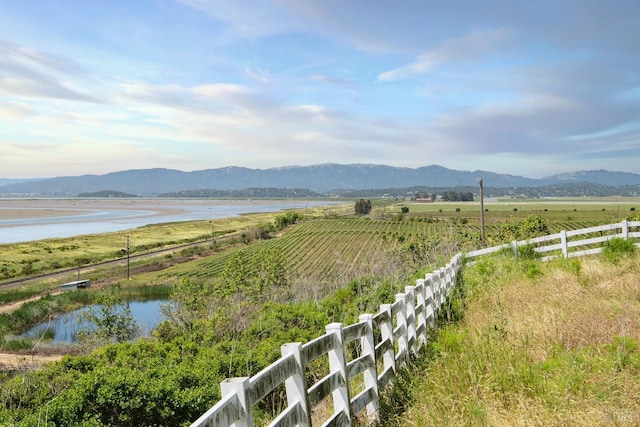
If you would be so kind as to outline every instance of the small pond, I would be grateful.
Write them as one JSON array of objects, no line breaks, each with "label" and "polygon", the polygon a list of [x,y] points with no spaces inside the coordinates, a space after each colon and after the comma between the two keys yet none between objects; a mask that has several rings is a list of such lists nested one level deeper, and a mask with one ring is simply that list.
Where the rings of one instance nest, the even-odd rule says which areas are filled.
[{"label": "small pond", "polygon": [[[87,329],[90,325],[82,318],[81,314],[89,310],[91,306],[87,306],[80,309],[69,312],[47,321],[43,322],[30,330],[20,335],[20,337],[35,339],[39,339],[47,329],[53,331],[53,343],[74,343],[76,335],[80,330]],[[151,332],[161,321],[166,320],[165,316],[161,313],[161,307],[169,303],[169,299],[157,299],[159,300],[133,301],[123,303],[129,308],[141,331],[143,336],[148,336]]]}]

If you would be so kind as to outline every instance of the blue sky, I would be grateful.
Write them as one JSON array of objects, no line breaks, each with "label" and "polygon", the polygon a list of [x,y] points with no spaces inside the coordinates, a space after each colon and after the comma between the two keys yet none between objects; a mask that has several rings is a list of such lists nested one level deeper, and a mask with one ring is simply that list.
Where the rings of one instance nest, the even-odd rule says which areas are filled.
[{"label": "blue sky", "polygon": [[0,0],[0,177],[15,178],[99,174],[128,169],[162,167],[188,171],[229,166],[261,168],[328,163],[369,163],[415,168],[435,164],[458,170],[482,170],[534,177],[579,170],[604,169],[640,173],[640,0],[579,0],[520,2],[509,0],[422,1],[332,0],[138,0],[132,1],[38,0],[26,1]]}]

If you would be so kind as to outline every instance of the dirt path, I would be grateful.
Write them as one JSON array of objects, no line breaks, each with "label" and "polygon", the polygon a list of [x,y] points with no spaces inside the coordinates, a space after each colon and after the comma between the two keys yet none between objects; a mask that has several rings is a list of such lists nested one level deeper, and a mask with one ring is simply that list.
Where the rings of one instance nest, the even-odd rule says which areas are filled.
[{"label": "dirt path", "polygon": [[22,369],[26,370],[35,369],[41,369],[46,363],[60,360],[64,355],[37,355],[6,353],[0,353],[0,371]]},{"label": "dirt path", "polygon": [[32,301],[36,301],[40,299],[46,295],[50,295],[54,296],[63,292],[61,291],[55,291],[50,293],[35,296],[30,298],[1,305],[0,308],[0,314],[10,313],[19,308],[24,304]]}]

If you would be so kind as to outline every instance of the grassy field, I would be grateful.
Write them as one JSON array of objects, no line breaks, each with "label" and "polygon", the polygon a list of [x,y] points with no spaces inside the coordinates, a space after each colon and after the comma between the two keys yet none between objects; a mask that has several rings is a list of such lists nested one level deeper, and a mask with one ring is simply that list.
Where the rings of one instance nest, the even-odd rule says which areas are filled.
[{"label": "grassy field", "polygon": [[[559,199],[501,199],[485,201],[484,206],[484,214],[486,223],[500,223],[524,217],[531,214],[543,216],[550,223],[565,221],[596,221],[600,223],[607,222],[613,223],[622,220],[637,209],[640,211],[640,199],[634,198],[589,198],[579,199],[561,198]],[[479,201],[473,202],[446,202],[428,203],[408,202],[404,203],[409,209],[408,217],[424,217],[437,219],[466,218],[472,223],[479,223],[481,210]],[[390,207],[383,207],[379,210],[383,212]]]},{"label": "grassy field", "polygon": [[500,426],[581,426],[604,425],[628,426],[640,424],[640,348],[640,257],[634,256],[615,265],[594,257],[545,263],[534,261],[517,262],[507,258],[487,258],[464,270],[457,314],[462,318],[440,329],[430,344],[426,360],[413,367],[404,385],[412,398],[404,404],[410,407],[405,414],[386,424],[401,426],[481,425]]}]

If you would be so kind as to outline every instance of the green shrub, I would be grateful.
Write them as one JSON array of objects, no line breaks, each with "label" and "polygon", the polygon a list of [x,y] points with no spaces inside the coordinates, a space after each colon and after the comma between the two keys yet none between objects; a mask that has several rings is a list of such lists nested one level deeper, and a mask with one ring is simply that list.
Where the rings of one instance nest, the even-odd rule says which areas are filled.
[{"label": "green shrub", "polygon": [[632,240],[628,240],[621,238],[615,238],[605,242],[602,253],[602,255],[606,261],[618,264],[622,258],[629,256],[634,254],[636,250],[636,246]]},{"label": "green shrub", "polygon": [[547,222],[539,215],[530,215],[525,218],[520,219],[503,224],[498,231],[498,238],[502,241],[518,240],[527,239],[549,234],[549,230]]},{"label": "green shrub", "polygon": [[529,260],[536,259],[540,257],[539,253],[535,251],[535,246],[532,244],[527,244],[518,247],[518,256],[523,259],[527,259]]},{"label": "green shrub", "polygon": [[31,349],[34,344],[33,340],[28,338],[17,338],[15,339],[5,339],[2,346],[3,350],[12,351]]}]

